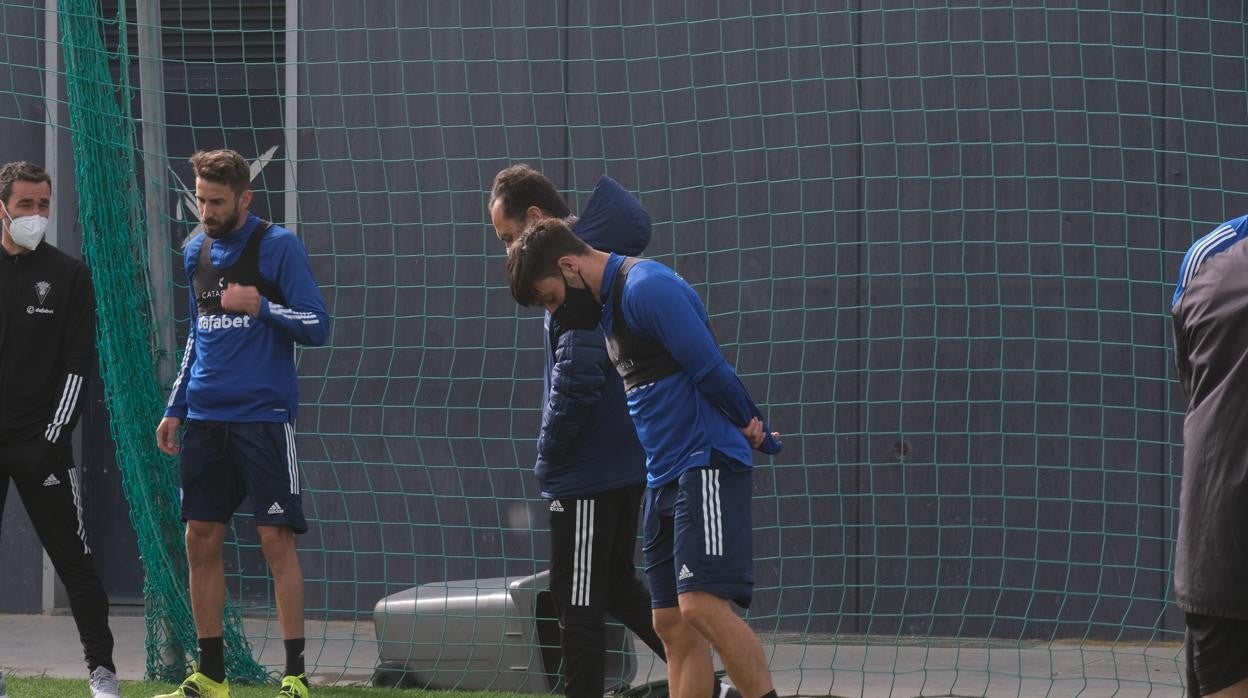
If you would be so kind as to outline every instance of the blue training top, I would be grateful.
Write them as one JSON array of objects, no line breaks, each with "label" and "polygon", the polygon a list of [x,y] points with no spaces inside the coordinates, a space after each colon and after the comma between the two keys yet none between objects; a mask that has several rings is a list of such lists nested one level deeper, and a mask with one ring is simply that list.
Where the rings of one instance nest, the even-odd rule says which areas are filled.
[{"label": "blue training top", "polygon": [[[655,261],[641,261],[629,271],[621,299],[622,317],[634,333],[660,343],[681,366],[681,371],[628,392],[628,405],[639,437],[647,453],[647,483],[653,489],[675,479],[688,469],[706,466],[725,457],[752,469],[752,449],[739,428],[761,414],[738,377],[724,358],[708,326],[706,308],[692,287],[669,268]],[[606,264],[601,291],[605,308],[612,308],[618,269],[625,259],[613,253]],[[780,443],[769,436],[760,449],[768,453],[779,452]],[[603,330],[610,334],[614,319],[609,309],[603,315]]]},{"label": "blue training top", "polygon": [[[294,422],[298,404],[298,389],[293,344],[322,345],[328,338],[330,321],[319,289],[312,275],[309,258],[300,240],[289,230],[274,224],[259,245],[259,273],[283,293],[289,308],[262,297],[257,318],[235,313],[198,316],[194,290],[195,270],[206,236],[203,232],[191,239],[183,252],[192,320],[183,361],[172,389],[165,415],[185,419],[236,422]],[[250,213],[242,228],[211,242],[210,257],[215,269],[227,268],[238,259],[261,219]]]}]

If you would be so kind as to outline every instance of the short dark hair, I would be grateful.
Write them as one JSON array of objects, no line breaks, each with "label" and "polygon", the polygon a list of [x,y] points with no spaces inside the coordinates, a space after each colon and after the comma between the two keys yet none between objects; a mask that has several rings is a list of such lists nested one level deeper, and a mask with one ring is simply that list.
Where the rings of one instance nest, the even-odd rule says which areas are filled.
[{"label": "short dark hair", "polygon": [[494,178],[489,206],[492,211],[496,201],[501,201],[503,214],[506,219],[519,219],[530,206],[536,206],[541,209],[548,215],[559,218],[567,218],[571,212],[569,205],[550,180],[541,173],[525,164],[517,164],[501,170]]},{"label": "short dark hair", "polygon": [[209,151],[198,151],[190,158],[196,178],[229,186],[236,194],[240,194],[250,186],[250,167],[244,158],[237,152],[229,149],[220,149]]},{"label": "short dark hair", "polygon": [[540,305],[540,300],[535,292],[535,284],[544,278],[561,276],[558,263],[559,259],[567,255],[579,256],[591,254],[592,250],[585,242],[573,234],[565,222],[557,218],[545,218],[535,222],[525,230],[515,244],[508,249],[507,270],[510,289],[514,299],[522,306],[530,307]]},{"label": "short dark hair", "polygon": [[7,207],[12,191],[14,181],[22,181],[34,183],[47,182],[50,186],[52,182],[51,176],[41,167],[28,161],[16,161],[5,164],[0,170],[0,199]]}]

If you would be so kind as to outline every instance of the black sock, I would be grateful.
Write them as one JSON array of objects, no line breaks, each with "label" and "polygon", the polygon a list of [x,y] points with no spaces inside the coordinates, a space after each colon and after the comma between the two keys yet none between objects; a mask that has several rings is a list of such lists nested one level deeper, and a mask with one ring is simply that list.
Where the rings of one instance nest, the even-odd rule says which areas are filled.
[{"label": "black sock", "polygon": [[305,647],[305,638],[299,638],[297,639],[288,639],[284,640],[286,659],[285,675],[294,676],[299,676],[305,673],[304,651]]},{"label": "black sock", "polygon": [[225,678],[223,637],[216,637],[198,638],[200,658],[199,672],[216,682],[223,682]]},{"label": "black sock", "polygon": [[761,698],[777,698],[777,695],[775,690],[774,689],[760,697]]}]

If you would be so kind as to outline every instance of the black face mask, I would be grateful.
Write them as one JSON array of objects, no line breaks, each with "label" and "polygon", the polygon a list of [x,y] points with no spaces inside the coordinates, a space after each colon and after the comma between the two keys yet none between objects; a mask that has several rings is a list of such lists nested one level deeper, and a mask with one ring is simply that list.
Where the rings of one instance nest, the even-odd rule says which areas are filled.
[{"label": "black face mask", "polygon": [[602,312],[602,304],[594,297],[582,275],[581,280],[585,287],[578,288],[568,285],[565,278],[565,301],[552,315],[552,321],[563,329],[592,330],[598,327]]}]

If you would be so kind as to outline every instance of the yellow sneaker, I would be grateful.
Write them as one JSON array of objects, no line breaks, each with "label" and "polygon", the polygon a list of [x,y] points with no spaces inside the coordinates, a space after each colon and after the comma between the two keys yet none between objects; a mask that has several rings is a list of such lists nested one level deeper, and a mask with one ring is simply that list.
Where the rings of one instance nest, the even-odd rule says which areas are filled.
[{"label": "yellow sneaker", "polygon": [[291,675],[287,675],[283,677],[278,695],[278,698],[308,698],[309,694],[308,682],[306,673],[297,676]]},{"label": "yellow sneaker", "polygon": [[157,695],[152,698],[230,698],[230,694],[228,680],[217,682],[197,671],[187,678],[175,692]]}]

